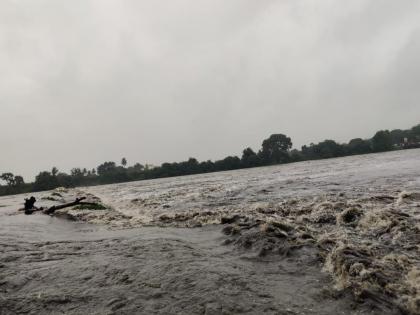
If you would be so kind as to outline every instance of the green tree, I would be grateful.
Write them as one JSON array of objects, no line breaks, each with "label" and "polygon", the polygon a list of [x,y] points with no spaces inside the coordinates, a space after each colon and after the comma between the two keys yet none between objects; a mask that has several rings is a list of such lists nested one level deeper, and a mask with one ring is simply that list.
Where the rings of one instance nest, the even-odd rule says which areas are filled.
[{"label": "green tree", "polygon": [[395,129],[390,132],[390,134],[392,141],[393,144],[397,144],[398,145],[404,143],[404,138],[409,138],[409,134],[404,130],[399,129]]},{"label": "green tree", "polygon": [[295,162],[302,161],[304,158],[303,154],[298,150],[296,149],[292,149],[294,150],[291,150],[290,154],[290,158],[291,162]]},{"label": "green tree", "polygon": [[53,167],[51,171],[52,176],[56,176],[58,174],[59,170],[58,171],[57,167]]},{"label": "green tree", "polygon": [[195,158],[189,158],[188,161],[181,163],[184,168],[185,175],[186,174],[194,174],[199,173],[199,163],[197,159]]},{"label": "green tree", "polygon": [[409,132],[410,136],[409,137],[408,136],[409,140],[416,142],[420,142],[420,124],[417,125],[411,128],[411,130]]},{"label": "green tree", "polygon": [[125,157],[123,157],[121,161],[121,164],[124,168],[127,164],[127,161]]},{"label": "green tree", "polygon": [[288,162],[290,159],[289,155],[289,151],[292,147],[292,142],[290,138],[283,134],[272,134],[269,138],[264,140],[262,144],[262,148],[259,154],[264,164],[272,164]]},{"label": "green tree", "polygon": [[301,153],[303,157],[304,160],[309,160],[316,159],[317,157],[315,154],[314,150],[315,144],[311,142],[309,146],[305,145],[303,145],[301,149]]},{"label": "green tree", "polygon": [[314,150],[315,155],[319,158],[330,158],[342,156],[344,152],[343,146],[337,143],[333,140],[325,140],[315,145]]},{"label": "green tree", "polygon": [[206,160],[208,161],[204,161],[199,164],[200,170],[204,173],[213,172],[215,171],[215,167],[214,163],[210,160]]},{"label": "green tree", "polygon": [[5,181],[8,186],[14,186],[15,184],[15,178],[13,174],[14,173],[7,172],[5,173],[3,173],[0,177],[3,181]]},{"label": "green tree", "polygon": [[18,186],[23,186],[25,183],[23,177],[18,175],[19,176],[15,176],[14,179],[14,185],[20,187]]},{"label": "green tree", "polygon": [[71,176],[76,177],[83,177],[83,170],[82,172],[81,168],[72,168],[70,172]]},{"label": "green tree", "polygon": [[50,190],[51,189],[58,187],[58,184],[57,177],[52,175],[51,173],[47,171],[43,171],[38,174],[35,178],[34,187],[34,191]]},{"label": "green tree", "polygon": [[135,163],[133,167],[134,169],[135,170],[140,172],[141,171],[145,168],[144,167],[143,165],[139,163]]},{"label": "green tree", "polygon": [[111,173],[115,171],[116,170],[116,166],[115,162],[104,162],[104,163],[98,166],[97,169],[97,173],[99,176],[103,176]]},{"label": "green tree", "polygon": [[65,173],[61,173],[61,172],[56,175],[58,186],[65,187],[73,187],[77,185],[77,181],[74,181],[72,176]]},{"label": "green tree", "polygon": [[369,141],[361,139],[362,138],[357,138],[350,140],[350,141],[347,146],[347,153],[350,154],[363,154],[371,152],[371,146]]},{"label": "green tree", "polygon": [[420,124],[417,125],[411,128],[411,133],[415,135],[420,136]]},{"label": "green tree", "polygon": [[381,130],[376,133],[372,139],[372,148],[374,152],[380,152],[392,150],[392,138],[390,132],[387,130]]},{"label": "green tree", "polygon": [[242,154],[241,163],[243,167],[253,167],[258,166],[259,162],[259,159],[256,153],[249,147],[245,149],[244,149]]},{"label": "green tree", "polygon": [[241,166],[241,160],[236,156],[229,156],[221,160],[215,162],[215,166],[216,170],[230,170],[239,169]]}]

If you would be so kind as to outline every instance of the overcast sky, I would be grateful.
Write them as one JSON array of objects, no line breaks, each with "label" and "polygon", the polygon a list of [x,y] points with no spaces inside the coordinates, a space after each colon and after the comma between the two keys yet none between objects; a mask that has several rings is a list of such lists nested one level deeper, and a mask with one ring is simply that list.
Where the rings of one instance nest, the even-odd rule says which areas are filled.
[{"label": "overcast sky", "polygon": [[257,151],[263,139],[273,133],[285,133],[291,137],[295,147],[329,138],[344,142],[355,137],[369,138],[378,129],[408,128],[420,122],[420,0],[354,0],[350,1],[330,0],[168,0],[164,1],[90,0],[1,0],[0,8],[0,172],[10,171],[31,180],[40,170],[50,170],[53,165],[66,172],[72,167],[94,167],[107,160],[119,161],[125,156],[131,165],[136,162],[158,164],[165,161],[178,161],[194,157],[200,160],[217,159],[230,155],[240,155],[243,148],[250,146]]}]

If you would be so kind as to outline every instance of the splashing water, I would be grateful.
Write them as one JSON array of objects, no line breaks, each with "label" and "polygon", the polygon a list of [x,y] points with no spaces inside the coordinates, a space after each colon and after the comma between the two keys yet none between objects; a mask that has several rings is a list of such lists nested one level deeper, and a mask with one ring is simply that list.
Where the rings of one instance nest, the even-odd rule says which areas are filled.
[{"label": "splashing water", "polygon": [[60,312],[70,313],[227,314],[238,313],[261,314],[380,314],[419,313],[420,256],[419,252],[420,208],[420,149],[392,152],[200,175],[83,188],[56,193],[44,192],[35,194],[40,204],[46,206],[70,200],[81,194],[107,205],[107,210],[62,210],[56,218],[43,215],[25,216],[16,212],[26,195],[2,197],[0,201],[1,230],[0,307],[2,314],[13,314],[21,312],[54,314]]}]

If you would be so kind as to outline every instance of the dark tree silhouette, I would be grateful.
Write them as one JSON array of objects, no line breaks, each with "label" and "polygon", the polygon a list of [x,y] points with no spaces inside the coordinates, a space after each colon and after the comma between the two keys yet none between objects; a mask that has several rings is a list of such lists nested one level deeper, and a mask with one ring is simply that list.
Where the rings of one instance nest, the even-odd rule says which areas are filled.
[{"label": "dark tree silhouette", "polygon": [[35,179],[34,186],[34,191],[39,191],[52,189],[58,187],[58,182],[56,176],[53,176],[50,172],[44,171],[38,174]]},{"label": "dark tree silhouette", "polygon": [[159,168],[148,164],[143,165],[138,163],[128,168],[126,158],[121,159],[121,166],[117,166],[115,162],[105,162],[97,167],[97,170],[93,169],[89,171],[85,168],[72,168],[69,175],[53,167],[50,172],[46,171],[38,173],[33,183],[25,183],[22,176],[14,176],[11,172],[6,172],[0,175],[0,179],[4,181],[7,185],[0,185],[0,195],[46,190],[58,187],[73,187],[81,185],[94,185],[155,178],[186,175],[268,165],[301,161],[305,160],[329,158],[355,154],[361,154],[399,149],[420,148],[420,124],[406,130],[395,129],[390,132],[386,130],[378,131],[372,139],[365,139],[357,138],[350,140],[348,144],[341,144],[331,140],[326,140],[316,144],[312,143],[308,146],[304,145],[301,150],[292,150],[292,140],[284,134],[274,134],[263,141],[261,149],[256,153],[249,147],[243,150],[241,159],[236,156],[229,156],[223,159],[213,162],[211,160],[199,162],[194,158],[190,158],[186,161],[175,163],[163,163]]},{"label": "dark tree silhouette", "polygon": [[104,162],[104,163],[98,166],[97,168],[97,172],[99,176],[103,176],[108,174],[114,172],[116,168],[116,166],[115,162]]},{"label": "dark tree silhouette", "polygon": [[14,185],[17,186],[21,186],[25,184],[24,180],[22,176],[15,176],[14,179]]},{"label": "dark tree silhouette", "polygon": [[52,176],[56,176],[58,174],[59,170],[55,167],[53,167],[51,171]]},{"label": "dark tree silhouette", "polygon": [[259,165],[260,163],[259,158],[255,152],[249,147],[245,149],[244,148],[242,155],[241,162],[242,166],[246,168],[249,167],[254,167]]},{"label": "dark tree silhouette", "polygon": [[370,142],[366,140],[364,140],[360,138],[351,139],[346,149],[348,154],[350,155],[357,154],[362,154],[369,153],[372,151]]},{"label": "dark tree silhouette", "polygon": [[372,139],[372,148],[374,152],[379,152],[388,151],[392,149],[392,140],[390,132],[387,130],[381,130],[376,133]]},{"label": "dark tree silhouette", "polygon": [[262,148],[259,153],[259,155],[264,164],[274,164],[288,162],[290,159],[288,152],[292,147],[292,142],[290,138],[283,134],[272,134],[269,138],[264,140],[262,144]]},{"label": "dark tree silhouette", "polygon": [[14,173],[7,172],[5,173],[3,173],[0,177],[2,180],[6,182],[8,186],[14,186],[15,182],[15,178],[13,174]]}]

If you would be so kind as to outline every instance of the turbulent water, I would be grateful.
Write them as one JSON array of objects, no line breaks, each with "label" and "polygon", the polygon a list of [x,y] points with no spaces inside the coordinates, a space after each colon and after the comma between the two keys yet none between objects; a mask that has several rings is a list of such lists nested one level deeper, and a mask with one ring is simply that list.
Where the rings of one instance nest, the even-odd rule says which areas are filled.
[{"label": "turbulent water", "polygon": [[16,211],[21,205],[24,195],[0,198],[0,314],[131,314],[135,313],[156,314],[420,314],[420,150],[401,151],[218,173],[49,192],[35,194],[39,205],[50,205],[65,202],[81,195],[107,206],[107,210],[61,210],[53,217],[41,214],[26,216]]}]

